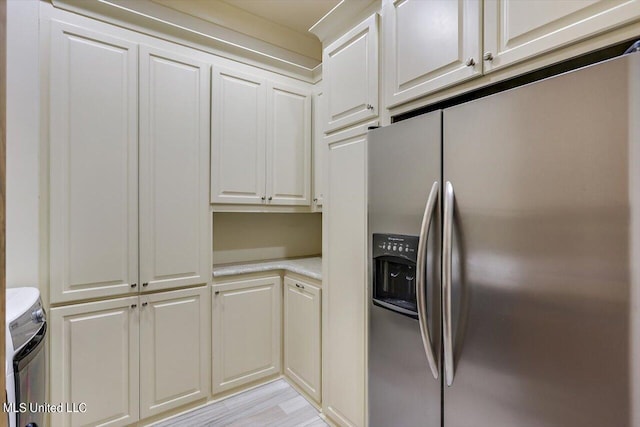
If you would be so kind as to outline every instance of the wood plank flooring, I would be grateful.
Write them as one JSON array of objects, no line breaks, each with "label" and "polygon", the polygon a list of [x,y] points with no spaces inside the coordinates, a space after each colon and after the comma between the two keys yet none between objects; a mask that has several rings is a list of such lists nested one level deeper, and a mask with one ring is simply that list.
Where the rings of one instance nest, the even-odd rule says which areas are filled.
[{"label": "wood plank flooring", "polygon": [[186,413],[174,418],[153,425],[156,427],[272,427],[327,427],[326,423],[320,418],[317,410],[303,397],[297,393],[285,380],[281,379],[254,389]]}]

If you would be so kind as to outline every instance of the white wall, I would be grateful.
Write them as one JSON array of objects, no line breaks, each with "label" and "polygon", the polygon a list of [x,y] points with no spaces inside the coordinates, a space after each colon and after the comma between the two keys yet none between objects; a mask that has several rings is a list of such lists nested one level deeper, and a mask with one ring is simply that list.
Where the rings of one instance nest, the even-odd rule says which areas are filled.
[{"label": "white wall", "polygon": [[38,55],[39,47],[39,0],[7,0],[7,128],[6,165],[7,173],[6,194],[6,282],[8,287],[31,285],[38,285],[39,271],[39,141],[39,104],[40,100]]},{"label": "white wall", "polygon": [[322,253],[322,214],[282,213],[213,213],[213,264],[220,264],[317,255]]}]

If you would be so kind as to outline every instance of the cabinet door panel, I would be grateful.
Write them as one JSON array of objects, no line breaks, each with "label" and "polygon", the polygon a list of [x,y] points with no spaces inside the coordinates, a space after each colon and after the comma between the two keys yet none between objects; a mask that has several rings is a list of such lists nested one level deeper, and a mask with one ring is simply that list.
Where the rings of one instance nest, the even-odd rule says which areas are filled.
[{"label": "cabinet door panel", "polygon": [[51,303],[125,294],[138,291],[130,285],[137,282],[138,272],[137,152],[137,48],[135,44],[76,27],[52,21],[51,51],[50,138],[50,241],[51,261],[50,265]]},{"label": "cabinet door panel", "polygon": [[262,204],[265,193],[265,147],[266,129],[265,125],[266,85],[264,80],[231,70],[215,67],[213,71],[212,84],[212,118],[211,203]]},{"label": "cabinet door panel", "polygon": [[327,252],[325,273],[323,279],[323,359],[323,411],[342,426],[365,426],[366,328],[366,312],[367,290],[365,277],[366,265],[367,202],[366,195],[366,170],[367,164],[366,135],[329,145],[328,162],[328,207],[323,224],[326,228]]},{"label": "cabinet door panel", "polygon": [[313,112],[313,178],[314,182],[313,186],[314,200],[316,207],[322,207],[324,200],[324,188],[326,176],[325,169],[325,161],[327,148],[327,144],[324,138],[324,132],[323,132],[325,112],[325,99],[322,92],[318,92],[314,99]]},{"label": "cabinet door panel", "polygon": [[[473,0],[386,0],[383,11],[385,71],[386,106],[391,107],[482,74],[481,45],[481,2]],[[473,59],[473,64],[466,65],[469,59]]]},{"label": "cabinet door panel", "polygon": [[127,425],[138,421],[138,397],[139,323],[137,306],[138,296],[119,299],[62,307],[51,308],[50,324],[51,348],[51,385],[50,390],[51,402],[85,402],[87,410],[85,413],[51,413],[51,425],[78,426],[96,425],[113,427]]},{"label": "cabinet door panel", "polygon": [[268,99],[267,143],[268,151],[267,174],[267,189],[268,203],[276,205],[301,205],[306,206],[310,205],[311,179],[311,94],[306,91],[273,83],[269,83]]},{"label": "cabinet door panel", "polygon": [[166,292],[139,297],[141,301],[140,340],[141,344],[140,359],[140,389],[141,417],[145,418],[205,397],[209,395],[209,308],[208,287]]},{"label": "cabinet door panel", "polygon": [[489,72],[547,52],[624,25],[640,19],[640,1],[606,0],[587,0],[583,1],[559,0],[551,2],[536,0],[484,0],[484,37],[485,51],[493,53],[493,60],[484,63],[485,72]]},{"label": "cabinet door panel", "polygon": [[140,208],[140,276],[144,286],[143,290],[161,289],[209,282],[210,225],[208,196],[209,168],[209,66],[189,58],[147,47],[141,47],[140,64]]},{"label": "cabinet door panel", "polygon": [[318,403],[321,398],[321,356],[320,337],[321,333],[320,314],[320,289],[308,283],[290,278],[285,276],[284,283],[284,366],[285,374],[307,393]]},{"label": "cabinet door panel", "polygon": [[280,373],[281,345],[281,280],[279,276],[245,280],[222,285],[214,285],[213,306],[213,390],[214,394],[234,388],[276,374]]},{"label": "cabinet door panel", "polygon": [[375,14],[323,50],[323,68],[325,91],[327,98],[327,123],[324,132],[330,132],[377,116],[378,92],[378,53],[377,14]]}]

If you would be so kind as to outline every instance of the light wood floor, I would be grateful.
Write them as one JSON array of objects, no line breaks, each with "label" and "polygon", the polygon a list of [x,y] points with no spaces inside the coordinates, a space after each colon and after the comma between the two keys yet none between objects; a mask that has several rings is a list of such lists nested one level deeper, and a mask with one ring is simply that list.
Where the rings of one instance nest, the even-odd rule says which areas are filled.
[{"label": "light wood floor", "polygon": [[303,397],[298,393],[284,380],[281,379],[254,389],[206,406],[194,410],[174,418],[155,424],[154,427],[220,427],[224,426],[233,427],[265,427],[269,426],[280,427],[327,427],[326,423],[320,418],[317,410]]}]

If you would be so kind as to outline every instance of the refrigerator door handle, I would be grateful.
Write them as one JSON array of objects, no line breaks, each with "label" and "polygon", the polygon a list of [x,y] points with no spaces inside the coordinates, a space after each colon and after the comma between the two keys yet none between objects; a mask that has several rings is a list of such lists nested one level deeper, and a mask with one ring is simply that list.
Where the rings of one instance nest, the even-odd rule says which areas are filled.
[{"label": "refrigerator door handle", "polygon": [[425,278],[425,273],[428,235],[435,210],[439,186],[437,180],[433,185],[428,198],[424,213],[419,237],[418,248],[416,272],[416,288],[418,319],[424,348],[431,371],[435,379],[438,379],[439,375],[435,354],[429,332],[427,315],[426,311]]},{"label": "refrigerator door handle", "polygon": [[454,199],[454,191],[453,186],[448,180],[445,185],[444,194],[443,234],[442,271],[442,297],[443,331],[444,363],[445,379],[447,386],[451,386],[453,382],[454,376],[453,346],[452,329],[451,293],[452,265],[452,243],[453,221]]}]

